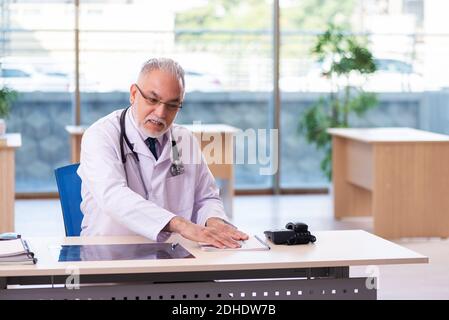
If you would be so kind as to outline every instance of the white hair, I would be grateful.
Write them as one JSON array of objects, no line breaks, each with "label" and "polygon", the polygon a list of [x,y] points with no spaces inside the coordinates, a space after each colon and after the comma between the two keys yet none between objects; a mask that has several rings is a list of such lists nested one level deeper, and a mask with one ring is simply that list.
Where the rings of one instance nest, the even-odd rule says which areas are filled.
[{"label": "white hair", "polygon": [[168,72],[172,75],[177,79],[181,81],[183,92],[185,89],[185,84],[184,75],[185,73],[183,69],[180,64],[173,60],[169,58],[152,58],[147,61],[143,64],[139,74],[139,77],[145,74],[147,74],[154,70],[163,70]]}]

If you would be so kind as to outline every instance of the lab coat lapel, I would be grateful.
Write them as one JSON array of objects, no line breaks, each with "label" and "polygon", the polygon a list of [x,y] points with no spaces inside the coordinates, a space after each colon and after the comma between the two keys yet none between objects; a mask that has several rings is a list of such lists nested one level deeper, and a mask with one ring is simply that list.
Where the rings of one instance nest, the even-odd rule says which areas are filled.
[{"label": "lab coat lapel", "polygon": [[162,151],[159,157],[158,163],[162,163],[163,162],[171,159],[171,147],[170,130],[164,134],[163,140],[164,142]]},{"label": "lab coat lapel", "polygon": [[[130,142],[133,146],[134,151],[137,153],[153,159],[154,159],[153,154],[152,156],[151,152],[145,143],[142,139],[137,129],[131,120],[132,115],[131,110],[130,108],[127,112],[125,120],[126,129],[126,133],[128,138]],[[132,150],[128,150],[129,153]]]}]

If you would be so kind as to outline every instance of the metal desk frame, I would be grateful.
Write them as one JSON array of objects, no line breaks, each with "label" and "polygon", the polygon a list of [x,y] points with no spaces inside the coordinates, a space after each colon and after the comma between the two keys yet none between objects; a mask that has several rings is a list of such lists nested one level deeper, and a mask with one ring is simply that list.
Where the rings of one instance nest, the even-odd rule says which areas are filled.
[{"label": "metal desk frame", "polygon": [[[69,276],[16,276],[0,278],[0,299],[90,299],[135,300],[250,300],[254,299],[261,300],[267,299],[271,300],[334,299],[377,299],[377,293],[375,282],[377,278],[349,278],[349,267],[322,267],[320,268],[292,269],[279,269],[191,272],[150,273],[97,275],[93,274],[79,276],[80,284],[78,288],[66,283]],[[367,281],[374,284],[367,287]]]}]

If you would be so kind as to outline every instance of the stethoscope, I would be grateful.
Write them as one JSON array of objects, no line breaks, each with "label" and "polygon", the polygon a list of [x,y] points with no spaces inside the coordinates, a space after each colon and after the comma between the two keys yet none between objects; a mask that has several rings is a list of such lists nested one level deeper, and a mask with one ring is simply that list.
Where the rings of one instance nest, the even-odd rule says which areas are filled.
[{"label": "stethoscope", "polygon": [[[120,118],[120,145],[121,159],[124,166],[126,162],[126,157],[124,151],[124,142],[132,152],[136,161],[139,162],[138,154],[134,151],[133,146],[130,142],[126,134],[125,125],[125,117],[127,112],[130,107],[128,107],[122,111]],[[172,163],[170,167],[170,172],[172,176],[176,176],[180,175],[184,173],[184,166],[180,158],[178,149],[177,144],[173,137],[172,131],[170,128],[171,145],[173,160],[172,158]],[[140,165],[139,168],[139,173],[141,177],[143,185],[144,185],[141,172],[140,171]]]}]

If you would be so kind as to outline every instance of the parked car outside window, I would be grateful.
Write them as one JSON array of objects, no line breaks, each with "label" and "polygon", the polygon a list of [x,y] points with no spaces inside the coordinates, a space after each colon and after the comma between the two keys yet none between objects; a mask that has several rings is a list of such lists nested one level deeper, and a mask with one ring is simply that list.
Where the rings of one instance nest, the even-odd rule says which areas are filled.
[{"label": "parked car outside window", "polygon": [[280,90],[287,92],[303,91],[320,92],[326,92],[337,89],[337,85],[342,86],[348,84],[352,86],[361,86],[365,91],[376,92],[419,92],[425,90],[424,80],[422,75],[415,71],[412,64],[398,59],[382,58],[375,58],[374,61],[376,65],[377,69],[373,74],[366,75],[362,75],[355,73],[350,75],[348,79],[342,77],[333,80],[333,84],[327,77],[323,75],[328,69],[328,62],[314,64],[306,75],[301,77],[282,77],[280,80]]}]

